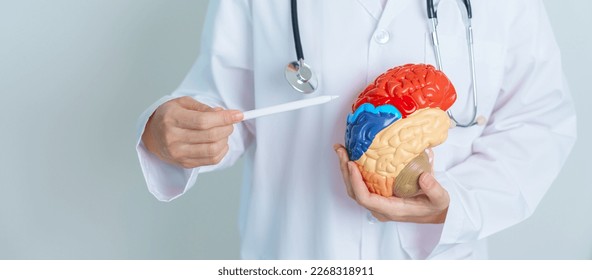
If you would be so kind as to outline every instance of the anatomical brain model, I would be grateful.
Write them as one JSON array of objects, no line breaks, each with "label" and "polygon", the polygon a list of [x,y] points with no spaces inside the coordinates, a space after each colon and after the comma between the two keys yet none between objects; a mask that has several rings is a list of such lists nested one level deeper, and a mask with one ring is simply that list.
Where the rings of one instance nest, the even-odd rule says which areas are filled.
[{"label": "anatomical brain model", "polygon": [[455,89],[447,77],[431,65],[417,64],[406,64],[389,70],[382,74],[361,93],[352,107],[352,113],[348,114],[345,141],[350,160],[355,161],[370,192],[386,196],[411,197],[419,191],[418,179],[422,172],[431,172],[431,164],[424,150],[438,145],[446,140],[450,121],[445,111],[456,101]]}]

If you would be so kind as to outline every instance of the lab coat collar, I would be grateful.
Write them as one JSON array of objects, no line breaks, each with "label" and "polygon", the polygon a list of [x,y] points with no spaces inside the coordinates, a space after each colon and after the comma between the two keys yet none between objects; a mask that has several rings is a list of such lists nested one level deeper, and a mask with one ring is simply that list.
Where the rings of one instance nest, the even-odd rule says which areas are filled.
[{"label": "lab coat collar", "polygon": [[376,20],[379,22],[378,27],[388,25],[395,18],[412,2],[419,1],[417,0],[387,0],[386,4],[383,11],[382,5],[380,0],[357,0],[360,5]]},{"label": "lab coat collar", "polygon": [[[380,19],[383,9],[382,5],[380,0],[357,0],[357,1],[374,19],[378,21]],[[389,1],[387,1],[387,5]]]}]

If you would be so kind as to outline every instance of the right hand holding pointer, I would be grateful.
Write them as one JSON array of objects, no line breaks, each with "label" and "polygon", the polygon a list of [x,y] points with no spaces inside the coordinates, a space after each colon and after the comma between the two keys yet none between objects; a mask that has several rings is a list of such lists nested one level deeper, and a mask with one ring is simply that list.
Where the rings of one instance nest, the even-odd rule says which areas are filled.
[{"label": "right hand holding pointer", "polygon": [[161,105],[153,114],[148,121],[142,136],[142,140],[147,149],[164,161],[186,168],[191,168],[219,163],[228,152],[228,138],[233,131],[233,124],[240,122],[243,118],[242,112],[235,110],[225,110],[221,108],[212,108],[187,96],[171,100]]}]

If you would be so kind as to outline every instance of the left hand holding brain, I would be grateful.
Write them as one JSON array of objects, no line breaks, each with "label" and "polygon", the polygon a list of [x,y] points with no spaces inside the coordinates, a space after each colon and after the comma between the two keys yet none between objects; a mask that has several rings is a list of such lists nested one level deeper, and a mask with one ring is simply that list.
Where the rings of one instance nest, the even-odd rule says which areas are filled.
[{"label": "left hand holding brain", "polygon": [[356,163],[349,160],[345,147],[337,144],[334,148],[339,158],[341,171],[348,195],[355,200],[357,203],[366,208],[381,222],[392,221],[422,223],[443,223],[445,220],[450,201],[448,193],[436,180],[433,175],[427,172],[421,175],[419,183],[422,192],[415,196],[407,198],[401,198],[394,196],[386,197],[369,192]]}]

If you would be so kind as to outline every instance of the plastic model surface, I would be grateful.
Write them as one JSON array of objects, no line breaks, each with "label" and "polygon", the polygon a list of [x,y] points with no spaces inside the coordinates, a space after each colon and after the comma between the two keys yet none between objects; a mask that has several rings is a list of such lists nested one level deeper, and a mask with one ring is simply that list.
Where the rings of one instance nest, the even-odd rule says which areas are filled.
[{"label": "plastic model surface", "polygon": [[443,143],[447,138],[450,120],[445,111],[456,101],[456,92],[450,81],[444,74],[430,65],[420,64],[407,64],[389,70],[382,74],[359,95],[352,107],[352,111],[347,118],[345,142],[350,160],[355,161],[370,192],[386,196],[410,197],[419,192],[418,179],[422,172],[431,172],[431,165],[425,150]]}]

